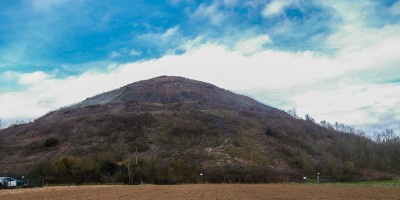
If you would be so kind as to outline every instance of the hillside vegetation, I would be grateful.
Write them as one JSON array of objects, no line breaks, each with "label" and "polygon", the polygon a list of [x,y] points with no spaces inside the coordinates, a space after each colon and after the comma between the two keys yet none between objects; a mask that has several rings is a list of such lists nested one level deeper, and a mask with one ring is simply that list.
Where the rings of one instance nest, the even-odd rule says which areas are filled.
[{"label": "hillside vegetation", "polygon": [[314,179],[317,173],[329,180],[380,179],[390,179],[400,168],[400,139],[388,131],[373,140],[352,130],[346,130],[328,123],[317,124],[312,118],[301,119],[260,103],[248,97],[238,95],[210,84],[179,77],[168,77],[164,76],[131,84],[118,89],[89,98],[82,102],[61,108],[27,124],[17,125],[0,131],[0,174],[29,176],[38,183],[48,183],[120,182],[129,184],[141,182],[163,184],[190,183],[202,181],[213,182],[243,182],[251,183],[293,181],[301,181],[304,175]]}]

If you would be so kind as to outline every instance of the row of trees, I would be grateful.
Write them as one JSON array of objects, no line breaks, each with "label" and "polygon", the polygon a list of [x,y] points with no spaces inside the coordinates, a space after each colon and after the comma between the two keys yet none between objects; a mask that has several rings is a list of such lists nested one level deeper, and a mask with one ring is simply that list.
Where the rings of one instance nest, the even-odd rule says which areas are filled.
[{"label": "row of trees", "polygon": [[32,121],[17,120],[9,124],[4,123],[1,118],[0,121],[0,129],[3,129],[9,127],[13,127],[24,124],[31,122]]},{"label": "row of trees", "polygon": [[113,183],[136,184],[145,183],[162,184],[193,183],[200,181],[198,166],[193,163],[187,163],[179,159],[174,159],[167,162],[162,162],[153,156],[154,157],[135,160],[129,160],[125,162],[116,162],[110,159],[105,159],[98,161],[91,160],[86,158],[79,158],[71,156],[67,156],[51,161],[43,161],[32,166],[28,177],[31,177],[31,184],[35,185],[48,184],[73,184],[96,183]]},{"label": "row of trees", "polygon": [[[315,125],[321,127],[321,130],[308,131],[309,133],[313,132],[318,133],[327,133],[326,136],[335,141],[334,149],[336,149],[334,155],[338,157],[342,162],[341,167],[340,168],[344,169],[351,165],[354,167],[354,171],[358,171],[362,177],[364,174],[360,170],[375,169],[396,174],[396,170],[400,170],[400,158],[398,155],[400,152],[400,137],[392,129],[386,129],[379,132],[367,133],[361,130],[358,130],[351,126],[336,122],[332,124],[326,121],[322,121],[318,123],[309,115],[307,115],[303,118],[298,116],[295,109],[293,109],[288,111],[288,113],[298,120],[303,120],[311,126],[311,127]],[[328,168],[333,174],[337,174],[335,168],[338,168],[338,165],[334,163],[328,163]],[[342,170],[346,172],[350,170]]]},{"label": "row of trees", "polygon": [[110,159],[95,161],[69,156],[50,161],[43,161],[34,165],[26,178],[30,185],[72,184],[114,183],[129,184],[140,184],[144,183],[153,184],[167,184],[200,183],[204,182],[213,183],[262,183],[285,182],[303,182],[302,176],[306,176],[310,179],[316,179],[317,172],[321,174],[325,181],[344,181],[365,179],[365,173],[375,174],[376,178],[390,178],[389,175],[375,170],[369,171],[359,171],[354,162],[347,161],[342,164],[329,162],[320,164],[312,168],[306,164],[308,161],[303,157],[295,158],[298,163],[298,167],[304,170],[303,172],[278,170],[267,166],[245,166],[238,164],[226,164],[222,166],[212,166],[207,168],[203,168],[197,164],[192,162],[180,159],[162,160],[154,156],[137,160],[128,160],[124,162],[116,162]]},{"label": "row of trees", "polygon": [[[153,155],[150,157],[141,157],[137,159],[130,159],[123,162],[117,162],[111,159],[107,159],[96,160],[92,158],[87,158],[68,156],[59,158],[55,160],[48,160],[42,161],[31,166],[28,175],[25,174],[26,180],[31,185],[72,184],[114,183],[129,184],[139,184],[143,183],[154,184],[167,184],[200,183],[204,182],[213,183],[264,183],[294,181],[301,181],[304,174],[300,174],[296,171],[289,171],[277,170],[267,166],[244,166],[240,164],[227,163],[221,166],[212,166],[205,168],[196,163],[189,160],[175,159],[165,160]],[[340,171],[339,175],[349,177],[353,175],[353,171],[346,171],[345,174]],[[309,173],[316,174],[316,169]],[[345,170],[349,170],[348,166]],[[16,177],[23,175],[19,174]]]},{"label": "row of trees", "polygon": [[[329,130],[332,130],[344,133],[347,133],[357,135],[362,137],[366,137],[377,143],[384,143],[396,141],[400,140],[400,136],[399,136],[391,129],[386,129],[380,132],[375,131],[375,132],[367,134],[364,130],[357,129],[352,126],[347,125],[343,123],[336,122],[332,124],[332,123],[328,122],[325,120],[323,120],[318,123],[308,114],[304,115],[304,120],[313,122],[314,123],[320,126]],[[302,120],[303,118],[300,117],[297,113],[296,109],[294,108],[287,111],[285,111],[296,119],[298,119]]]}]

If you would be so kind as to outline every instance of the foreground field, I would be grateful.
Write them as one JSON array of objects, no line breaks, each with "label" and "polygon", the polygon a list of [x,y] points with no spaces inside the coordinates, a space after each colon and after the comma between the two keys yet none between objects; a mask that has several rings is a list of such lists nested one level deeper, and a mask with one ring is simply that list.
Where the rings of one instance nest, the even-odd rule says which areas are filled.
[{"label": "foreground field", "polygon": [[182,185],[164,186],[150,185],[128,186],[65,186],[38,188],[24,189],[0,190],[0,199],[101,199],[171,199],[230,199],[239,199],[243,200],[248,199],[400,199],[400,188],[396,187],[385,187],[331,186],[294,185],[282,184],[244,185],[212,184],[199,184],[197,185]]}]

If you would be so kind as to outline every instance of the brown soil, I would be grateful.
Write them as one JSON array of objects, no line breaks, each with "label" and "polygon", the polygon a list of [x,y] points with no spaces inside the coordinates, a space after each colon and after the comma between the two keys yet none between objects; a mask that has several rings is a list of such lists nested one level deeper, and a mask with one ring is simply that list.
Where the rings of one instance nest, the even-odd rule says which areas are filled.
[{"label": "brown soil", "polygon": [[239,199],[243,200],[250,199],[400,199],[400,188],[392,187],[359,187],[337,186],[321,186],[299,185],[268,184],[252,185],[203,184],[196,185],[184,185],[162,186],[154,185],[122,186],[115,185],[105,186],[64,186],[24,189],[0,190],[0,199],[5,199],[9,200],[14,199],[114,199],[165,199],[169,200],[176,199],[219,199],[223,200],[228,199]]}]

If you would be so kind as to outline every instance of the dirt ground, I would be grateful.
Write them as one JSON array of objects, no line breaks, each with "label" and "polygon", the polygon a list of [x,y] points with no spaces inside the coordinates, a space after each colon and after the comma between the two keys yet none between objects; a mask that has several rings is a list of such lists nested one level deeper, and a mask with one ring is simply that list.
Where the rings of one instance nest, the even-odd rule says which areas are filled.
[{"label": "dirt ground", "polygon": [[332,186],[323,185],[319,186],[312,185],[286,184],[270,184],[248,185],[222,184],[194,184],[192,185],[180,185],[166,186],[150,185],[128,186],[117,185],[97,186],[64,186],[37,188],[0,190],[0,199],[5,199],[9,200],[14,199],[114,199],[142,199],[146,200],[155,199],[165,199],[169,200],[176,199],[218,199],[222,200],[229,199],[238,199],[242,200],[251,199],[400,199],[400,187],[376,187]]}]

